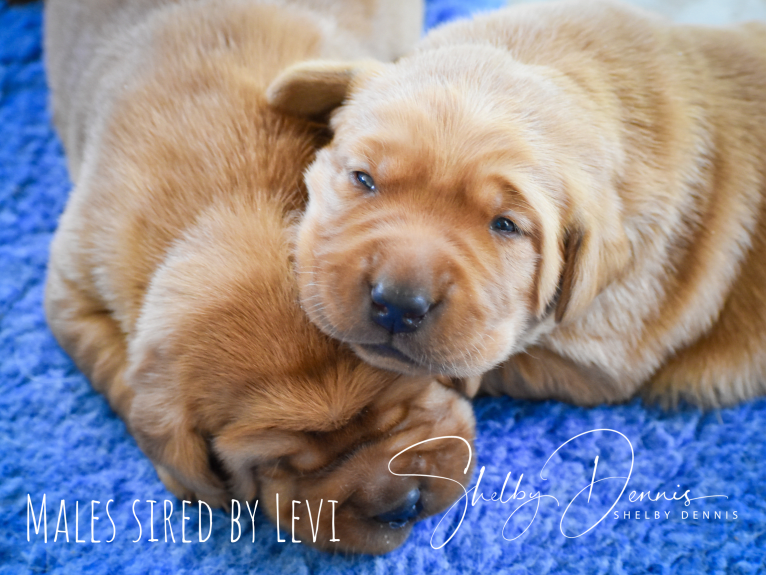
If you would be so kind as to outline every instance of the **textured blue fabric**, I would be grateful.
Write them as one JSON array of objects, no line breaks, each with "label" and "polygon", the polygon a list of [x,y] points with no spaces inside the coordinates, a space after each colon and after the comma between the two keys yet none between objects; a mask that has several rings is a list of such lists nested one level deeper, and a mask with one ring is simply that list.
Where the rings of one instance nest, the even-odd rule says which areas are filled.
[{"label": "textured blue fabric", "polygon": [[[299,544],[277,542],[276,529],[257,512],[254,535],[245,521],[241,540],[231,544],[228,515],[215,511],[212,537],[204,543],[197,541],[197,514],[188,512],[187,537],[194,543],[181,543],[179,503],[163,488],[151,465],[121,423],[57,345],[45,324],[41,304],[48,245],[70,188],[60,145],[52,129],[46,106],[47,92],[41,60],[42,4],[11,8],[0,2],[0,573],[399,573],[423,574],[444,572],[529,574],[564,573],[757,573],[766,571],[766,400],[753,401],[735,408],[705,413],[686,407],[670,414],[636,402],[621,406],[581,409],[553,402],[534,403],[500,399],[477,400],[478,434],[476,449],[479,466],[486,466],[480,489],[489,497],[511,472],[503,503],[479,501],[468,508],[465,519],[451,541],[439,551],[429,544],[438,517],[418,524],[405,546],[385,557],[328,555]],[[538,514],[524,535],[512,541],[502,538],[505,520],[536,491],[558,498],[542,497]],[[429,3],[428,26],[499,4],[495,0],[433,0]],[[592,525],[615,501],[625,480],[615,479],[594,483],[589,503],[587,488],[560,521],[567,505],[592,480],[597,455],[596,479],[628,476],[632,447],[636,457],[627,488],[606,519],[580,538],[566,538]],[[27,542],[28,495],[38,515],[44,493],[47,501],[48,543],[33,531]],[[682,501],[628,501],[631,490],[687,494],[689,498],[721,494],[729,497]],[[514,515],[504,534],[509,539],[518,534],[534,513],[533,502]],[[167,498],[176,508],[171,520],[176,543],[164,543],[161,504]],[[61,533],[53,543],[61,500],[65,500],[69,544]],[[147,542],[149,499],[158,501],[154,523],[157,542]],[[589,433],[563,447],[540,474],[545,462],[563,442],[597,428],[615,431]],[[94,536],[102,542],[91,543],[91,500],[98,500]],[[143,530],[141,541],[131,507],[135,499]],[[86,543],[75,543],[75,505],[79,505],[79,538]],[[104,506],[111,498],[110,514],[116,526],[115,540]],[[517,499],[508,501],[522,473]],[[435,542],[445,539],[439,530]]]}]

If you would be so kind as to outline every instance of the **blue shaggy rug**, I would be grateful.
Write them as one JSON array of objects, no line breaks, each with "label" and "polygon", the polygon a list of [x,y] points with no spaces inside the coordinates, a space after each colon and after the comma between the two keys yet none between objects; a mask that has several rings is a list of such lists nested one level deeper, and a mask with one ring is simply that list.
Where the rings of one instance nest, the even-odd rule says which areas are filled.
[{"label": "blue shaggy rug", "polygon": [[[259,514],[243,523],[241,537],[234,543],[228,514],[216,510],[208,538],[208,517],[187,509],[188,522],[183,523],[179,503],[166,491],[131,436],[55,342],[45,323],[41,304],[48,246],[70,189],[61,146],[51,127],[41,52],[42,3],[10,8],[0,1],[0,574],[43,573],[399,573],[566,573],[766,573],[766,400],[756,400],[734,408],[704,413],[689,407],[669,413],[635,402],[623,406],[582,409],[554,402],[533,403],[501,399],[480,399],[475,406],[478,419],[477,470],[467,487],[477,487],[451,513],[419,523],[404,546],[384,557],[328,555],[299,544],[278,542],[275,528]],[[495,0],[431,0],[428,9],[427,26],[500,4]],[[165,499],[175,506],[167,533],[161,517]],[[44,497],[47,515],[40,515]]]}]

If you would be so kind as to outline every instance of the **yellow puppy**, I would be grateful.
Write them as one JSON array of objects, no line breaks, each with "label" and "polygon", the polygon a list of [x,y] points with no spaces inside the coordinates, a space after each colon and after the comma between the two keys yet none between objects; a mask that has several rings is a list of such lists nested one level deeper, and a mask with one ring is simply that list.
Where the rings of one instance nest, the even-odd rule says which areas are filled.
[{"label": "yellow puppy", "polygon": [[[727,404],[765,392],[766,378],[766,25],[753,23],[726,29],[677,26],[638,10],[610,2],[565,2],[515,7],[437,29],[423,40],[413,55],[390,65],[357,64],[337,69],[303,63],[285,72],[270,88],[271,102],[280,109],[301,113],[324,112],[346,101],[331,117],[334,138],[306,174],[310,200],[297,243],[301,298],[313,322],[328,334],[350,343],[359,356],[375,365],[408,374],[485,375],[484,391],[534,398],[558,398],[579,404],[622,401],[641,390],[669,404],[683,398],[704,405]],[[327,93],[313,111],[301,93]]]},{"label": "yellow puppy", "polygon": [[413,44],[420,30],[420,2],[263,2],[232,0],[161,1],[47,0],[46,51],[56,124],[63,140],[75,186],[52,245],[45,304],[48,321],[59,342],[127,424],[168,488],[181,498],[201,498],[214,505],[257,498],[267,514],[289,524],[296,499],[295,537],[323,548],[374,553],[390,551],[405,540],[414,521],[444,509],[461,493],[459,485],[439,477],[466,481],[468,450],[459,439],[424,443],[395,459],[390,472],[389,461],[409,446],[439,436],[473,437],[474,422],[469,402],[444,379],[445,386],[430,376],[405,377],[373,368],[311,325],[300,309],[290,256],[292,211],[302,207],[306,196],[300,175],[326,138],[324,126],[275,112],[266,106],[265,87],[288,65],[307,58],[392,57]]}]

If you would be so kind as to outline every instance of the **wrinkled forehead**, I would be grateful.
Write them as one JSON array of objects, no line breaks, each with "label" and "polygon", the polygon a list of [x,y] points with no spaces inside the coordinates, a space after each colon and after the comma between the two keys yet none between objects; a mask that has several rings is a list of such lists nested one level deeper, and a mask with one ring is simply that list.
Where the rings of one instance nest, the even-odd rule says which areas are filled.
[{"label": "wrinkled forehead", "polygon": [[454,186],[459,181],[470,187],[472,183],[501,175],[507,177],[545,179],[551,172],[547,159],[555,155],[546,151],[549,141],[545,119],[533,113],[525,102],[527,90],[513,87],[526,82],[525,67],[511,62],[511,70],[498,70],[493,58],[477,61],[478,68],[463,61],[452,65],[430,55],[403,61],[361,81],[347,103],[336,112],[332,120],[332,127],[335,133],[332,148],[340,168],[355,170],[373,170],[378,178],[406,178],[409,184],[425,183],[434,184],[441,178]]}]

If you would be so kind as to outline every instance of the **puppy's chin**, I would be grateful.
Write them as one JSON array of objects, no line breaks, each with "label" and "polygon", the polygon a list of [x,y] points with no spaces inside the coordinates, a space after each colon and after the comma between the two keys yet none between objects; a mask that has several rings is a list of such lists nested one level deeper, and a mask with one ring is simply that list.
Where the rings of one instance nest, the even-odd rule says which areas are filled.
[{"label": "puppy's chin", "polygon": [[431,373],[427,366],[422,365],[411,358],[407,354],[388,344],[351,344],[352,349],[361,359],[375,367],[408,375],[418,376],[423,375],[430,375]]}]

